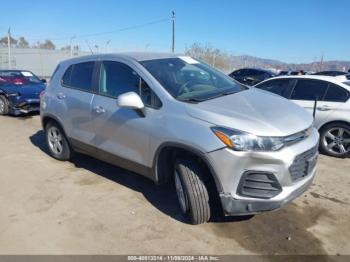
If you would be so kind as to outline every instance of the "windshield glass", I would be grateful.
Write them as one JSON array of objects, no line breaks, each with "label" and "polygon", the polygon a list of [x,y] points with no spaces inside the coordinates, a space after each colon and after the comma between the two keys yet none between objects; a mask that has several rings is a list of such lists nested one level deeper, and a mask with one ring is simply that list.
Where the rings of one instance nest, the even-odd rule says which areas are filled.
[{"label": "windshield glass", "polygon": [[172,96],[179,100],[198,102],[218,97],[224,95],[235,93],[247,89],[236,82],[229,77],[215,69],[203,63],[188,57],[180,57],[178,58],[172,58],[151,60],[140,62],[162,85]]},{"label": "windshield glass", "polygon": [[0,85],[12,84],[19,85],[37,84],[41,83],[41,80],[36,76],[32,73],[28,71],[3,71],[1,72],[0,73]]}]

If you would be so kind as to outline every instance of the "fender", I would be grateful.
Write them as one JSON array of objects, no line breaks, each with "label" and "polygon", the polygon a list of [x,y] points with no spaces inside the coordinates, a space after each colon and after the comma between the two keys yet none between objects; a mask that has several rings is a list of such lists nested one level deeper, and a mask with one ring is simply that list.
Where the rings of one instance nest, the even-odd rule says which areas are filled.
[{"label": "fender", "polygon": [[197,156],[207,165],[213,177],[217,190],[219,194],[223,192],[223,188],[220,180],[208,158],[205,153],[198,149],[181,143],[173,142],[166,142],[162,144],[156,149],[155,158],[154,156],[152,171],[155,177],[154,180],[158,183],[159,183],[158,170],[157,170],[159,155],[162,150],[166,147],[172,147],[182,149],[188,151]]},{"label": "fender", "polygon": [[43,130],[45,129],[44,122],[45,119],[48,118],[55,120],[59,125],[67,138],[66,132],[63,125],[62,124],[62,123],[56,116],[49,113],[45,113],[45,114],[41,116],[41,122]]}]

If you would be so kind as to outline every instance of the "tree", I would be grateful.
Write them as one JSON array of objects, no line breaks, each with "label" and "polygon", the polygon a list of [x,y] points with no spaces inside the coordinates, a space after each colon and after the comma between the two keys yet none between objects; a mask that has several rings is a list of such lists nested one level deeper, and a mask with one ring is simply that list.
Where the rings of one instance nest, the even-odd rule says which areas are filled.
[{"label": "tree", "polygon": [[21,48],[28,48],[29,46],[29,44],[27,40],[23,37],[19,37],[18,41],[17,46]]},{"label": "tree", "polygon": [[52,41],[48,39],[46,39],[44,43],[38,43],[38,47],[42,49],[45,49],[54,50],[56,47]]},{"label": "tree", "polygon": [[[8,44],[8,38],[9,37],[5,36],[1,38],[0,41],[0,45],[7,46]],[[16,45],[18,41],[12,37],[10,35],[10,44],[12,45]]]}]

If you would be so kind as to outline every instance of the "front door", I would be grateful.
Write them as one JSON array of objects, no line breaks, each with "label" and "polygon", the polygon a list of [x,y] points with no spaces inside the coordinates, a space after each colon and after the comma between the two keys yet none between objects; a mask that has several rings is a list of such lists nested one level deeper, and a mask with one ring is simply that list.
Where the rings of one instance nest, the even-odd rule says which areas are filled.
[{"label": "front door", "polygon": [[[109,162],[112,162],[128,169],[144,174],[152,167],[151,158],[149,154],[150,137],[153,124],[159,112],[158,108],[154,102],[155,95],[149,86],[132,67],[121,62],[113,61],[101,61],[99,69],[99,91],[92,100],[92,115],[95,131],[94,143],[98,151],[99,157]],[[135,92],[139,94],[145,106],[145,114],[143,115],[132,109],[118,108],[117,101],[118,96],[127,92]]]}]

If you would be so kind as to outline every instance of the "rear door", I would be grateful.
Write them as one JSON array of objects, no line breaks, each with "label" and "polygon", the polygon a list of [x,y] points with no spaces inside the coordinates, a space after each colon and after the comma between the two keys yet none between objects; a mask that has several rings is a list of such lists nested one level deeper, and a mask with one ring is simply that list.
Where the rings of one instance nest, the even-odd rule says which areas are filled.
[{"label": "rear door", "polygon": [[95,61],[89,61],[71,65],[65,72],[61,81],[61,87],[59,91],[56,95],[57,100],[59,100],[64,109],[58,111],[63,115],[59,117],[62,119],[67,135],[72,141],[72,143],[76,146],[85,148],[86,145],[92,145],[92,141],[94,137],[94,129],[91,120],[91,103],[94,95],[95,83],[94,85],[95,77]]},{"label": "rear door", "polygon": [[328,119],[329,114],[339,106],[339,103],[331,101],[326,101],[325,99],[327,92],[330,83],[326,81],[309,79],[298,79],[290,98],[292,100],[297,104],[303,107],[311,114],[313,113],[314,105],[316,98],[317,98],[316,118],[314,124],[317,128]]}]

